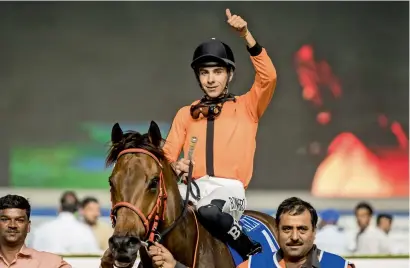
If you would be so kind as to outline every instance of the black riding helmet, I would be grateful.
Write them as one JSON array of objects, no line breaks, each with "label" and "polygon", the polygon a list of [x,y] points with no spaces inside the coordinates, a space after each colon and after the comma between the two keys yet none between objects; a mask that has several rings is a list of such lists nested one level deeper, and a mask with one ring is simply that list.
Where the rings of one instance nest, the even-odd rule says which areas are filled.
[{"label": "black riding helmet", "polygon": [[235,69],[235,61],[233,53],[230,47],[224,43],[214,38],[201,44],[196,48],[193,56],[193,60],[191,66],[196,72],[199,67],[212,66],[216,66],[220,65],[225,66],[234,71]]}]

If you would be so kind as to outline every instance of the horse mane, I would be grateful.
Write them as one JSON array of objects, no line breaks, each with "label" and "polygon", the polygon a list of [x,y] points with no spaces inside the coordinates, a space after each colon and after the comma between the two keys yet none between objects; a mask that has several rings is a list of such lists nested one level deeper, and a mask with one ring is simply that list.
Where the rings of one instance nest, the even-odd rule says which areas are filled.
[{"label": "horse mane", "polygon": [[124,133],[123,138],[120,142],[116,143],[111,143],[110,148],[109,146],[108,154],[106,158],[106,167],[108,167],[115,163],[120,152],[127,149],[136,148],[143,149],[148,151],[155,155],[159,160],[164,160],[165,158],[163,150],[153,145],[150,140],[148,134],[142,134],[138,132],[134,131],[128,131]]}]

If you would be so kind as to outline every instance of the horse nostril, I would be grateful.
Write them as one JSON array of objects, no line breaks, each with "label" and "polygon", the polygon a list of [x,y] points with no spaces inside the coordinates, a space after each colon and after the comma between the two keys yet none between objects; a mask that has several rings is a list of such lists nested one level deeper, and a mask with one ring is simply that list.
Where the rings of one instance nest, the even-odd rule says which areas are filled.
[{"label": "horse nostril", "polygon": [[133,237],[129,237],[127,242],[127,246],[128,246],[132,247],[138,245],[136,244],[140,243],[140,241],[137,237],[131,236]]},{"label": "horse nostril", "polygon": [[113,237],[109,238],[109,244],[110,244],[112,248],[118,248],[133,247],[137,246],[140,242],[140,239],[134,236],[111,236]]},{"label": "horse nostril", "polygon": [[109,239],[109,245],[114,246],[112,247],[117,246],[118,246],[119,242],[119,237],[117,236],[111,236]]}]

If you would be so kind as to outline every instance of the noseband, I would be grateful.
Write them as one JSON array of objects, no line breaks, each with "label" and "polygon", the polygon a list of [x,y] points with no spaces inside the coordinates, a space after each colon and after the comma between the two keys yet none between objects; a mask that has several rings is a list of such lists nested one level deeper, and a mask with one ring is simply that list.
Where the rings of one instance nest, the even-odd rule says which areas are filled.
[{"label": "noseband", "polygon": [[119,202],[114,205],[111,210],[111,219],[113,228],[115,227],[116,221],[117,213],[119,209],[124,207],[129,209],[136,213],[141,220],[144,226],[145,230],[145,239],[152,243],[160,240],[162,235],[157,230],[160,220],[165,220],[165,214],[167,202],[167,195],[166,186],[164,181],[163,170],[163,166],[159,160],[155,155],[148,151],[144,149],[138,148],[133,148],[131,149],[127,149],[120,152],[117,158],[117,161],[122,156],[126,154],[133,153],[141,153],[149,156],[154,159],[157,164],[161,169],[159,177],[159,193],[156,200],[155,205],[149,214],[146,217],[143,212],[137,207],[128,202]]}]

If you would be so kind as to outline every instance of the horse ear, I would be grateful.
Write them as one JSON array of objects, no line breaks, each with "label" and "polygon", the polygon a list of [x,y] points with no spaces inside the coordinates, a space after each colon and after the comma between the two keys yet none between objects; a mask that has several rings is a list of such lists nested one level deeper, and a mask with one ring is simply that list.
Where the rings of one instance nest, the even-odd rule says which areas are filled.
[{"label": "horse ear", "polygon": [[154,146],[159,147],[161,143],[162,139],[161,133],[159,128],[157,124],[153,121],[151,121],[150,126],[148,131],[148,135],[151,142]]},{"label": "horse ear", "polygon": [[120,142],[123,138],[123,132],[119,124],[117,123],[115,123],[112,129],[111,135],[111,139],[112,143],[116,143]]}]

